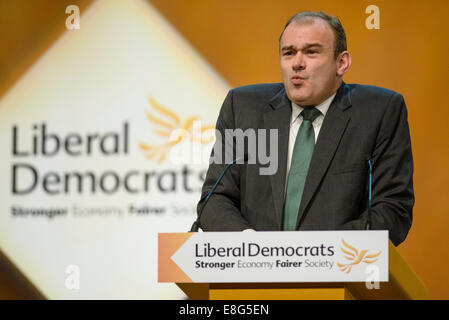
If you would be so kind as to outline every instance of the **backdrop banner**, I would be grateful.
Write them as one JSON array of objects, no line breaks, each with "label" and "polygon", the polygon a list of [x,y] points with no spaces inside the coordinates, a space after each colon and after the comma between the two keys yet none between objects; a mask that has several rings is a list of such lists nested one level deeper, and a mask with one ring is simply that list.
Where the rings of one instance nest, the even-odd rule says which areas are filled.
[{"label": "backdrop banner", "polygon": [[0,156],[0,244],[2,252],[35,284],[46,297],[54,299],[129,299],[134,298],[157,299],[179,299],[185,296],[174,286],[157,284],[157,232],[187,232],[196,217],[196,208],[214,140],[214,130],[219,108],[230,87],[194,49],[147,1],[100,0],[93,3],[83,14],[80,29],[65,32],[0,101],[0,142],[4,149]]}]

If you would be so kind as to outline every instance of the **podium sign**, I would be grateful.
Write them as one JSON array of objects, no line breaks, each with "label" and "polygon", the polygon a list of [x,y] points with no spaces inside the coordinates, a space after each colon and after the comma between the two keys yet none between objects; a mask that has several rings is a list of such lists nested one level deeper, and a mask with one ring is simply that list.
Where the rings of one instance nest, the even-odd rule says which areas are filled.
[{"label": "podium sign", "polygon": [[385,282],[389,280],[388,264],[389,248],[388,231],[285,231],[281,232],[211,232],[189,233],[160,233],[158,239],[159,260],[158,282],[196,283],[281,282],[359,282],[372,281]]}]

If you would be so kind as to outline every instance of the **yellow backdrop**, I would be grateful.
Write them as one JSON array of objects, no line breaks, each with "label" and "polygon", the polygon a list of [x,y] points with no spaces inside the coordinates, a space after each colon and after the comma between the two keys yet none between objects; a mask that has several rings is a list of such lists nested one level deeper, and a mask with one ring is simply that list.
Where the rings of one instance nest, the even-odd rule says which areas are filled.
[{"label": "yellow backdrop", "polygon": [[[402,0],[389,1],[331,0],[300,1],[296,0],[236,0],[216,1],[153,0],[151,1],[233,86],[264,82],[281,82],[277,48],[278,38],[287,19],[295,13],[305,10],[321,11],[338,16],[347,32],[348,49],[352,55],[352,68],[343,80],[348,83],[370,84],[389,88],[403,94],[408,107],[415,166],[414,182],[416,200],[413,225],[406,241],[398,248],[428,287],[432,299],[449,299],[449,278],[447,274],[449,259],[449,203],[446,197],[449,193],[449,86],[449,82],[446,74],[449,70],[449,43],[447,37],[449,29],[445,21],[449,8],[449,0],[416,1]],[[380,30],[368,30],[365,25],[367,5],[377,5],[380,10]]]}]

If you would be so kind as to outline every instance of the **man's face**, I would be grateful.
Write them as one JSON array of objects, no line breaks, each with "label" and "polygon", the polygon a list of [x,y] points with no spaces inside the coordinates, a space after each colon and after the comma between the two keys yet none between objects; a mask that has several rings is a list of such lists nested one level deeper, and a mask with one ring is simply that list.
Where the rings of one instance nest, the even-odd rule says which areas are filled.
[{"label": "man's face", "polygon": [[293,22],[285,29],[280,42],[280,60],[282,75],[288,98],[295,103],[303,107],[312,106],[316,106],[333,94],[339,87],[341,78],[337,76],[337,62],[334,58],[334,35],[330,26],[324,21],[320,19],[314,19],[313,21],[301,22]]}]

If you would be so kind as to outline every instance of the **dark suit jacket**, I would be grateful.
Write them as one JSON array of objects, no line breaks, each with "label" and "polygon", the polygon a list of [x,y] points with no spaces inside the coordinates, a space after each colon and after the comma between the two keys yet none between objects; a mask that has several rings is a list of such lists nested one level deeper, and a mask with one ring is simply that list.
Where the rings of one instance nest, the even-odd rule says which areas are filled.
[{"label": "dark suit jacket", "polygon": [[[390,238],[396,246],[404,240],[411,226],[414,200],[413,185],[413,164],[406,106],[400,94],[380,87],[342,83],[322,123],[310,165],[298,214],[296,230],[364,230],[367,219],[369,175],[368,158],[373,162],[371,229],[389,231]],[[200,220],[200,226],[205,231],[238,231],[250,228],[260,231],[282,230],[290,120],[291,116],[291,103],[286,94],[283,84],[260,84],[233,89],[228,94],[221,109],[216,126],[224,136],[224,129],[279,129],[278,151],[279,163],[277,172],[273,175],[259,175],[260,163],[233,165],[227,172],[204,207]],[[202,200],[213,186],[226,164],[210,164],[202,191]],[[198,203],[198,211],[202,209],[204,201]]]}]

